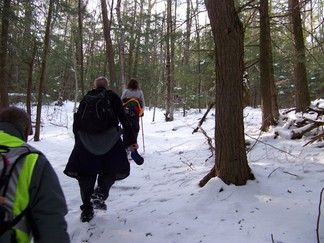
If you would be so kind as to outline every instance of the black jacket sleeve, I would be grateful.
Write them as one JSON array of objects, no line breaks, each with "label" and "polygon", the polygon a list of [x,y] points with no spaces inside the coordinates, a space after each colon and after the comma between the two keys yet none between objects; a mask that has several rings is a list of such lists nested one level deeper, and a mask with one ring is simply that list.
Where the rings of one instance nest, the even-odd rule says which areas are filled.
[{"label": "black jacket sleeve", "polygon": [[75,139],[76,140],[77,140],[79,136],[78,131],[78,126],[77,117],[77,113],[74,113],[73,116],[73,124],[72,129]]},{"label": "black jacket sleeve", "polygon": [[111,101],[113,109],[115,113],[115,114],[122,125],[124,132],[130,144],[134,144],[137,143],[136,138],[130,123],[125,113],[124,108],[122,102],[120,98],[117,94],[110,90],[109,89],[109,93],[108,93],[110,101]]}]

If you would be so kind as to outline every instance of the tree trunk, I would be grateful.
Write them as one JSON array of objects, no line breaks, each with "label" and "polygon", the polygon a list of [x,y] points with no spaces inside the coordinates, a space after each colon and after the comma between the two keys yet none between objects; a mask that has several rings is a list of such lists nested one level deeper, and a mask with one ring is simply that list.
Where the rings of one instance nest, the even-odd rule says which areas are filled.
[{"label": "tree trunk", "polygon": [[[156,94],[164,94],[163,89],[164,91],[164,86],[162,85],[158,85],[158,83],[162,83],[163,79],[164,81],[166,76],[165,68],[166,66],[165,49],[161,40],[159,44],[159,47],[158,54],[159,52],[158,61],[160,64],[158,67],[157,76],[158,76],[157,81],[158,81],[156,85],[154,85],[155,89],[153,92]],[[164,96],[160,97],[159,95],[154,95],[155,99],[154,100],[154,110],[152,120],[153,123],[155,120],[155,113],[156,109],[155,108],[161,103],[165,101]],[[162,22],[162,26],[161,30],[160,35],[163,36],[163,32],[162,30],[165,29],[166,22],[165,19],[165,14],[164,12]]]},{"label": "tree trunk", "polygon": [[[117,86],[116,79],[115,65],[114,58],[114,54],[111,36],[110,32],[111,28],[111,22],[109,18],[108,17],[107,7],[106,0],[101,0],[102,13],[104,29],[104,36],[106,44],[106,58],[108,61],[110,82],[112,86],[112,89],[116,84]],[[113,9],[113,6],[111,6],[111,9]]]},{"label": "tree trunk", "polygon": [[[198,82],[197,87],[197,106],[200,114],[201,112],[201,93],[202,87],[201,89],[202,84],[201,77],[201,59],[200,42],[200,36],[199,23],[199,19],[197,15],[196,16],[195,20],[196,24],[196,28],[195,33],[196,31],[197,50],[197,59],[198,57],[197,66]],[[197,7],[198,8],[198,1],[196,1]],[[196,10],[198,11],[198,9]]]},{"label": "tree trunk", "polygon": [[120,65],[120,67],[121,83],[122,90],[123,92],[126,87],[125,68],[125,30],[124,26],[122,22],[121,15],[121,0],[118,0],[117,2],[116,11],[118,24],[120,31],[119,53]]},{"label": "tree trunk", "polygon": [[131,26],[129,31],[129,35],[128,37],[130,41],[129,42],[128,61],[128,79],[130,79],[131,78],[133,74],[134,56],[133,54],[135,49],[135,45],[136,35],[134,34],[135,32],[135,27],[137,12],[137,1],[132,2],[134,3],[133,11],[131,19]]},{"label": "tree trunk", "polygon": [[[87,74],[92,72],[88,71],[94,69],[94,56],[95,50],[94,52],[96,40],[96,29],[95,25],[92,25],[90,30],[89,31],[88,38],[90,43],[88,43],[88,55],[86,55],[86,59],[85,64],[86,68],[85,69],[85,79],[88,79],[90,75]],[[93,78],[94,77],[90,78],[93,79]]]},{"label": "tree trunk", "polygon": [[[272,42],[270,41],[269,63],[270,65],[270,74],[271,92],[272,111],[273,118],[275,119],[276,123],[277,122],[280,116],[278,102],[278,97],[277,90],[275,82],[274,70],[273,63],[273,59]],[[272,11],[272,4],[271,0],[269,4],[268,2],[269,10],[268,12],[271,13]],[[271,40],[271,26],[269,23],[269,31],[268,36],[269,34],[269,40]],[[269,20],[270,22],[270,19],[268,15]]]},{"label": "tree trunk", "polygon": [[30,41],[32,41],[32,46],[31,50],[32,52],[30,58],[30,59],[28,62],[28,76],[26,96],[26,109],[28,114],[31,115],[31,107],[32,99],[31,101],[32,95],[33,88],[32,90],[33,84],[33,71],[35,59],[36,54],[37,50],[36,44],[36,40],[34,38]]},{"label": "tree trunk", "polygon": [[[141,76],[143,81],[142,84],[142,90],[144,85],[143,86],[144,83],[146,87],[152,87],[152,81],[156,79],[157,75],[156,68],[156,63],[157,59],[156,58],[157,46],[153,47],[151,43],[155,41],[154,40],[157,36],[153,37],[153,39],[151,38],[151,34],[153,30],[152,25],[152,20],[150,17],[148,18],[144,17],[143,22],[145,22],[144,41],[144,45],[146,48],[144,49],[142,54],[143,58],[143,63],[144,67],[150,67],[152,71],[148,68],[147,69]],[[147,16],[153,16],[152,15],[152,11],[156,1],[148,0],[147,5]],[[149,99],[147,99],[148,105],[150,104],[150,99],[152,90],[153,89],[149,88],[150,91],[145,90],[147,91],[145,92],[150,94],[145,96]]]},{"label": "tree trunk", "polygon": [[37,110],[36,121],[35,133],[34,137],[34,141],[39,141],[40,137],[41,116],[42,103],[43,89],[45,80],[46,72],[47,59],[49,51],[50,45],[51,24],[52,18],[52,13],[54,5],[54,0],[50,0],[49,5],[47,18],[46,23],[45,35],[44,40],[44,49],[41,67],[41,71],[39,83],[38,98]]},{"label": "tree trunk", "polygon": [[36,40],[35,39],[34,35],[31,34],[32,14],[32,8],[31,3],[30,1],[26,1],[24,2],[25,10],[25,21],[26,25],[24,31],[23,41],[25,45],[24,50],[24,56],[26,59],[27,68],[28,72],[27,76],[26,97],[26,109],[27,113],[31,116],[32,114],[31,107],[32,97],[33,79],[33,75],[35,58],[37,50]]},{"label": "tree trunk", "polygon": [[174,84],[173,80],[172,63],[172,39],[173,31],[172,10],[172,2],[173,1],[169,0],[167,2],[167,21],[166,52],[166,67],[167,89],[166,109],[165,120],[166,121],[173,121],[174,119],[173,113],[174,109]]},{"label": "tree trunk", "polygon": [[295,50],[294,65],[295,92],[295,103],[297,112],[305,111],[310,104],[310,95],[308,90],[306,66],[305,49],[301,18],[300,13],[300,9],[299,0],[288,0],[291,17],[291,21],[293,32],[293,42]]},{"label": "tree trunk", "polygon": [[[77,112],[77,108],[78,94],[78,86],[77,65],[77,61],[75,53],[76,53],[76,50],[75,51],[72,44],[72,56],[73,60],[74,76],[75,89],[74,96],[74,106],[73,111],[74,113]],[[74,39],[73,33],[71,33],[71,37],[72,41],[70,42],[74,43],[73,39]],[[74,48],[76,49],[78,48]]]},{"label": "tree trunk", "polygon": [[272,52],[270,52],[270,63],[271,67],[270,68],[270,72],[271,92],[272,111],[273,119],[274,117],[276,124],[280,116],[278,103],[277,94],[277,89],[276,87],[274,74],[273,61]]},{"label": "tree trunk", "polygon": [[211,0],[207,0],[206,5],[213,33],[215,45],[215,53],[216,61],[215,65],[216,77],[216,91],[215,95],[216,105],[215,128],[215,144],[216,152],[214,173],[227,184],[245,185],[248,179],[254,179],[246,157],[243,120],[243,84],[242,80],[243,74],[243,59],[244,55],[243,42],[243,29],[235,8],[233,0],[221,0],[217,1]]},{"label": "tree trunk", "polygon": [[188,82],[186,78],[186,76],[190,69],[189,67],[190,53],[190,46],[191,30],[192,26],[191,9],[191,0],[186,0],[186,29],[184,39],[185,41],[183,55],[183,62],[182,73],[184,78],[183,81],[183,108],[183,117],[187,116],[186,115],[187,103],[187,90]]},{"label": "tree trunk", "polygon": [[1,85],[0,92],[1,97],[0,102],[0,108],[9,107],[8,86],[8,44],[9,28],[10,4],[10,0],[4,0],[2,14],[2,28],[0,41],[0,87]]},{"label": "tree trunk", "polygon": [[84,87],[84,64],[83,45],[83,12],[85,7],[83,4],[83,0],[79,0],[78,3],[78,26],[79,32],[78,30],[79,47],[78,51],[79,55],[80,73],[81,94],[83,97],[85,92]]},{"label": "tree trunk", "polygon": [[260,3],[260,90],[261,98],[262,118],[262,122],[261,131],[268,131],[270,126],[271,125],[275,124],[275,123],[272,111],[272,99],[271,92],[273,88],[271,84],[271,55],[270,57],[271,49],[271,45],[270,28],[268,10],[268,0],[261,0]]},{"label": "tree trunk", "polygon": [[138,75],[138,66],[140,57],[141,41],[142,37],[142,33],[141,29],[143,24],[143,10],[144,4],[142,0],[140,3],[140,9],[137,17],[136,24],[136,28],[135,32],[136,32],[134,43],[135,43],[134,63],[134,65],[132,69],[133,70],[132,75],[132,77],[137,77]]},{"label": "tree trunk", "polygon": [[170,3],[170,20],[171,18],[170,27],[171,32],[170,35],[170,55],[171,53],[170,60],[170,96],[171,100],[169,113],[170,121],[174,121],[174,115],[175,103],[174,96],[175,98],[174,87],[176,86],[175,79],[175,40],[176,28],[176,24],[177,18],[176,20],[177,12],[177,1],[174,1],[174,12],[172,15],[172,0]]}]

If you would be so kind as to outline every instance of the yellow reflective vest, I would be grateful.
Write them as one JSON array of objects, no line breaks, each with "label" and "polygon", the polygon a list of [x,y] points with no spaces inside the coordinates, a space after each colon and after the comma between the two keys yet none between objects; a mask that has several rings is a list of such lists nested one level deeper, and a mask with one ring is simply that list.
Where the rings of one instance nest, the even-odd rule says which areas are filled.
[{"label": "yellow reflective vest", "polygon": [[[0,149],[1,152],[7,160],[7,174],[13,166],[13,170],[10,177],[5,195],[4,195],[4,188],[1,188],[0,195],[2,196],[1,205],[7,209],[9,213],[8,218],[12,220],[23,212],[28,207],[30,199],[29,196],[29,189],[35,165],[40,153],[22,140],[16,137],[1,131],[0,132],[0,146],[9,147],[8,151],[4,149]],[[26,243],[31,241],[31,232],[25,217],[25,215],[12,229],[16,239],[16,242]],[[3,167],[0,167],[0,171],[2,174]]]}]

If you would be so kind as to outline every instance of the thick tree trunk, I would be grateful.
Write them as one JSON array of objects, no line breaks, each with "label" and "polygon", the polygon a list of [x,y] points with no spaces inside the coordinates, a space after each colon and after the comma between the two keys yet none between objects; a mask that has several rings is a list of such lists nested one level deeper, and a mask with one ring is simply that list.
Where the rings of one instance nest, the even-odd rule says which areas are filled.
[{"label": "thick tree trunk", "polygon": [[260,3],[260,88],[261,98],[262,118],[262,122],[261,131],[268,131],[271,124],[272,126],[275,122],[272,111],[272,91],[274,91],[271,82],[273,80],[271,76],[271,45],[270,28],[268,10],[268,0],[261,0]]},{"label": "thick tree trunk", "polygon": [[242,25],[238,17],[233,0],[218,0],[220,1],[207,0],[206,5],[211,24],[215,44],[216,70],[216,91],[215,95],[216,103],[216,112],[215,121],[216,125],[215,132],[215,145],[216,149],[215,164],[215,175],[222,179],[227,184],[244,185],[250,179],[255,179],[248,165],[245,148],[244,130],[243,121],[243,84],[242,80],[243,74],[243,57],[244,53],[243,46],[243,32]]},{"label": "thick tree trunk", "polygon": [[293,32],[293,37],[295,50],[294,67],[295,91],[295,103],[297,112],[301,111],[305,111],[310,104],[310,95],[308,90],[307,79],[306,64],[305,49],[303,33],[302,28],[302,22],[300,14],[300,9],[299,0],[288,0],[291,17],[291,21]]}]

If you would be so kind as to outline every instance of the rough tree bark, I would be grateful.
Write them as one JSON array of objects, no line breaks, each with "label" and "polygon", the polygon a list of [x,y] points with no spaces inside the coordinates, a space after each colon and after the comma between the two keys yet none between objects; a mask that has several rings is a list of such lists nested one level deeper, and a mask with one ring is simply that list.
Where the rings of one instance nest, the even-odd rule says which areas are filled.
[{"label": "rough tree bark", "polygon": [[272,111],[273,111],[272,106],[273,106],[272,101],[272,95],[273,87],[271,83],[272,79],[271,74],[271,46],[270,27],[268,9],[268,0],[261,0],[260,3],[260,88],[261,100],[262,116],[262,120],[261,131],[268,131],[270,126],[276,124]]},{"label": "rough tree bark", "polygon": [[[216,1],[210,0],[206,0],[206,5],[213,33],[215,45],[215,53],[216,61],[215,65],[216,75],[216,88],[215,99],[216,103],[215,130],[215,146],[216,150],[215,165],[208,176],[217,176],[227,184],[245,185],[248,179],[254,179],[246,157],[243,120],[243,84],[242,80],[243,74],[243,56],[244,52],[243,45],[243,30],[242,25],[238,17],[233,0],[222,0]],[[204,180],[200,184],[201,187],[208,180]]]},{"label": "rough tree bark", "polygon": [[300,6],[299,0],[289,0],[288,3],[291,16],[291,23],[293,31],[293,41],[295,49],[294,66],[295,93],[295,98],[296,112],[305,111],[310,104],[310,96],[307,83],[306,61],[304,40],[302,26],[302,22],[300,14]]}]

